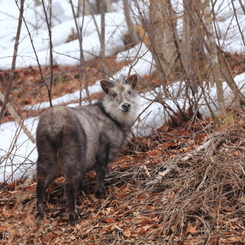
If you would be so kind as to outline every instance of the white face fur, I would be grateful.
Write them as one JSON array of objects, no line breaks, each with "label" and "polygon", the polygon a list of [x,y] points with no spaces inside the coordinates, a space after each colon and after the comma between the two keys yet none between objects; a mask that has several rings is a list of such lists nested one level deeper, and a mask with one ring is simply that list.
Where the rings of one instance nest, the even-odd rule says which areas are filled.
[{"label": "white face fur", "polygon": [[[108,81],[103,85],[102,86],[103,89],[106,93],[102,101],[104,107],[107,113],[108,113],[112,116],[111,117],[118,121],[120,123],[125,124],[131,126],[131,125],[134,121],[136,117],[138,109],[138,104],[139,98],[138,93],[134,92],[133,88],[136,85],[138,79],[137,75],[133,75],[128,78],[128,79],[127,78],[126,83],[117,82],[115,86],[113,85]],[[132,79],[136,79],[137,79],[136,81],[134,80],[132,83]]]}]

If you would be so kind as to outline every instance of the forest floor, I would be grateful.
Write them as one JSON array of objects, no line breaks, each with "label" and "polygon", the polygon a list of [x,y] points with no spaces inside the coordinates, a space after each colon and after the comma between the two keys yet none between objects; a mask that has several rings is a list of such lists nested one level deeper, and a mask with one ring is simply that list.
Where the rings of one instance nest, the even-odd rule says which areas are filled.
[{"label": "forest floor", "polygon": [[[181,245],[190,244],[231,244],[236,245],[245,244],[245,115],[243,110],[229,110],[225,116],[215,121],[209,118],[203,120],[199,119],[183,121],[177,125],[167,122],[153,134],[148,137],[139,137],[131,138],[126,144],[116,161],[110,164],[106,176],[106,183],[107,195],[106,199],[98,199],[94,196],[95,184],[95,173],[91,172],[87,174],[77,200],[78,212],[80,216],[79,222],[74,226],[69,225],[63,190],[64,178],[58,178],[50,186],[47,192],[45,207],[45,219],[41,225],[37,226],[33,213],[35,208],[35,192],[36,184],[35,180],[28,182],[23,180],[10,184],[2,183],[0,187],[0,244],[7,244],[103,244],[177,244]],[[22,111],[23,105],[31,105],[47,99],[47,93],[40,79],[40,75],[37,68],[29,68],[16,71],[12,94],[14,107],[23,119],[41,112]],[[58,67],[54,69],[57,79],[52,89],[54,98],[70,92],[76,91],[79,85],[74,83],[79,69],[75,67]],[[88,68],[89,83],[96,81],[100,76],[95,64]],[[0,78],[7,81],[8,73],[1,71]],[[149,78],[145,77],[140,89],[144,89],[144,84],[149,83]],[[6,114],[4,122],[12,120],[11,115]]]}]

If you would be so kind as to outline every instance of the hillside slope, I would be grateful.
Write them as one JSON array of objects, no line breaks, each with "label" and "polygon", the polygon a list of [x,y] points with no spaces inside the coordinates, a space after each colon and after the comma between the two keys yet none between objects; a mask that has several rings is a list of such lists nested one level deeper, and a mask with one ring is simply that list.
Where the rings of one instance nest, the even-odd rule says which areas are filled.
[{"label": "hillside slope", "polygon": [[82,190],[78,197],[78,211],[81,217],[79,223],[74,227],[69,225],[65,205],[63,188],[64,178],[59,178],[50,187],[46,196],[45,219],[41,226],[36,226],[33,215],[35,203],[35,182],[21,181],[11,185],[2,185],[0,193],[0,244],[243,244],[245,240],[245,210],[244,181],[245,165],[244,161],[245,147],[245,117],[243,112],[229,112],[228,116],[215,125],[211,120],[191,122],[183,122],[181,126],[164,125],[156,133],[147,138],[132,138],[116,161],[110,165],[106,176],[107,198],[102,200],[96,199],[94,195],[95,183],[95,176],[93,172],[87,174]]}]

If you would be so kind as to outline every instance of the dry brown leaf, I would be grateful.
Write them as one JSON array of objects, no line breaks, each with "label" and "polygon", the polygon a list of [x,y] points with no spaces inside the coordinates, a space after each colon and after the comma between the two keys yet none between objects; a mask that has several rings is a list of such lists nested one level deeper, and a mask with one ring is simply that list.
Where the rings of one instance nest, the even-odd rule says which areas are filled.
[{"label": "dry brown leaf", "polygon": [[197,232],[196,227],[195,225],[194,227],[189,223],[186,229],[186,232],[188,232],[192,234],[195,234]]},{"label": "dry brown leaf", "polygon": [[107,223],[115,223],[116,221],[114,219],[110,218],[104,218],[102,221],[102,222]]}]

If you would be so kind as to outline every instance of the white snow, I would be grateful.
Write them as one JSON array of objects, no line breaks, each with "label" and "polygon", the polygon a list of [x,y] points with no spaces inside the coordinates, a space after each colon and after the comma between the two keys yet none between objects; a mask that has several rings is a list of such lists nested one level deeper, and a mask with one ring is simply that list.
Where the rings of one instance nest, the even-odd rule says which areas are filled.
[{"label": "white snow", "polygon": [[[142,77],[151,73],[156,67],[151,53],[143,42],[124,52],[123,38],[128,31],[124,14],[122,0],[113,3],[111,13],[106,13],[105,23],[105,54],[109,56],[117,53],[117,61],[128,60],[132,63],[115,74],[114,77],[136,73]],[[15,122],[0,124],[0,182],[11,182],[26,177],[35,172],[35,165],[37,154],[35,146]],[[17,68],[32,66],[37,66],[37,61],[43,66],[49,64],[49,36],[42,6],[35,7],[35,1],[26,0],[24,15],[26,22],[22,24],[21,36],[16,64]],[[67,41],[70,35],[77,32],[69,0],[53,0],[52,10],[53,14],[52,23],[52,38],[54,62],[59,65],[79,65],[80,53],[79,40]],[[149,135],[169,119],[169,110],[160,103],[152,102],[157,93],[164,99],[164,104],[177,111],[177,103],[182,109],[186,101],[184,94],[185,82],[181,81],[168,88],[170,97],[165,96],[161,87],[141,95],[142,113],[140,117],[140,122],[135,125],[133,131],[138,135]],[[230,0],[217,0],[214,7],[216,15],[215,24],[218,32],[217,43],[221,45],[223,50],[233,53],[245,54],[244,46],[245,20],[244,13],[240,6],[239,1],[233,1],[235,9],[234,10]],[[18,21],[19,11],[14,0],[0,0],[0,31],[1,35],[0,52],[0,70],[10,69],[11,65],[16,32]],[[100,15],[88,16],[76,18],[78,24],[83,27],[81,31],[82,39],[82,47],[86,61],[92,60],[99,55],[100,51],[99,35],[97,30],[100,26]],[[131,15],[135,24],[140,24],[140,20],[143,16],[145,22],[149,21],[148,6],[148,1],[136,1],[131,7]],[[53,105],[69,103],[79,98],[79,91],[56,99],[52,101]],[[216,112],[216,87],[205,88],[210,96],[208,100],[212,109]],[[199,104],[199,111],[209,117],[210,112],[199,90],[196,97],[200,97]],[[34,137],[38,118],[31,118],[23,121]],[[232,104],[233,95],[225,82],[224,84],[227,107]],[[28,106],[22,109],[29,110],[37,110],[49,107],[49,103],[44,102],[38,105]],[[183,8],[181,0],[173,0],[175,12],[181,16]],[[243,85],[245,80],[245,73],[235,77],[235,82],[240,89]],[[97,83],[89,89],[91,94],[99,92],[101,87]],[[78,8],[78,0],[73,0],[75,11],[82,16],[83,10]],[[92,11],[96,1],[90,0]],[[29,38],[31,37],[37,56],[35,54]],[[181,31],[182,20],[177,23]],[[82,90],[83,99],[87,94]],[[48,9],[48,0],[44,1]],[[235,11],[237,15],[237,20],[234,15]],[[194,100],[193,94],[189,97]],[[240,91],[245,92],[243,87]]]}]

